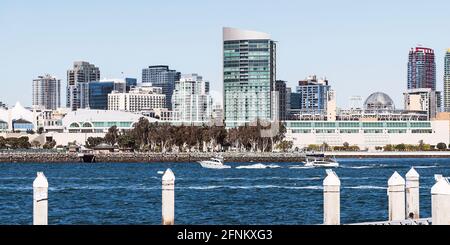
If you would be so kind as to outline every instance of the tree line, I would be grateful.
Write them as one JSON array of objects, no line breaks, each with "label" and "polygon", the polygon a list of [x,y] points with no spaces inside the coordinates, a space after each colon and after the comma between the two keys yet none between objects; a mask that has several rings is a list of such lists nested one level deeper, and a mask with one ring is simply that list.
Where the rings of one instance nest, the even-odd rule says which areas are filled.
[{"label": "tree line", "polygon": [[225,126],[214,126],[204,125],[200,126],[184,125],[176,126],[165,123],[150,123],[146,118],[141,118],[131,130],[120,130],[114,126],[109,129],[107,134],[102,138],[91,137],[86,140],[86,147],[90,148],[94,148],[102,144],[106,144],[110,146],[117,146],[122,149],[127,149],[142,152],[217,152],[227,151],[232,148],[239,151],[254,152],[270,152],[276,149],[280,149],[286,151],[292,148],[292,143],[286,142],[285,139],[286,128],[280,123],[277,133],[270,136],[271,137],[263,136],[262,131],[269,130],[270,126],[265,126],[259,121],[252,125],[246,125],[226,130]]}]

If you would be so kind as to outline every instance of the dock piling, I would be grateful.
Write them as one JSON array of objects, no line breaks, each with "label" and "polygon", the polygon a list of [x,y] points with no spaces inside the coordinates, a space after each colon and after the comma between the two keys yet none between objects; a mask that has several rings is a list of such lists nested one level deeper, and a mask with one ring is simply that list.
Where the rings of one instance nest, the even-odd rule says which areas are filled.
[{"label": "dock piling", "polygon": [[174,194],[175,184],[175,176],[171,169],[167,169],[164,174],[162,178],[162,224],[165,225],[174,225],[174,214],[175,198]]},{"label": "dock piling", "polygon": [[33,183],[33,225],[48,225],[48,182],[43,172],[38,172],[36,178]]},{"label": "dock piling", "polygon": [[340,189],[341,183],[336,173],[332,170],[326,170],[328,176],[323,180],[324,194],[324,225],[340,225]]},{"label": "dock piling", "polygon": [[436,184],[432,187],[431,191],[432,197],[432,225],[450,225],[450,185],[449,180],[441,175],[436,175],[435,180],[436,178]]},{"label": "dock piling", "polygon": [[389,213],[389,221],[396,221],[405,220],[406,214],[405,216],[406,211],[405,206],[405,179],[396,171],[388,181],[388,191]]},{"label": "dock piling", "polygon": [[415,219],[419,219],[420,217],[420,187],[419,180],[420,176],[417,171],[413,168],[411,168],[411,169],[406,175],[406,214],[407,218]]}]

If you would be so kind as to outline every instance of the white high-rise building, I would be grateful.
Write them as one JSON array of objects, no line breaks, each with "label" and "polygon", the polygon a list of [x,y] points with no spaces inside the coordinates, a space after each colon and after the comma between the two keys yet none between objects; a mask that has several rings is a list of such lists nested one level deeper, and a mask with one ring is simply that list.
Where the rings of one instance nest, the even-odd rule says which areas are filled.
[{"label": "white high-rise building", "polygon": [[175,82],[175,89],[172,98],[172,102],[174,114],[174,121],[193,123],[207,122],[211,119],[212,113],[212,98],[209,94],[209,82],[203,80],[203,78],[197,74],[189,74],[187,75],[182,75],[180,81]]},{"label": "white high-rise building", "polygon": [[33,107],[43,109],[54,110],[60,107],[61,103],[60,95],[61,85],[61,80],[57,79],[50,75],[46,74],[45,76],[40,76],[36,79],[33,80],[32,89],[32,103]]},{"label": "white high-rise building", "polygon": [[162,88],[158,88],[149,86],[143,86],[134,88],[128,93],[122,93],[115,91],[108,95],[108,110],[118,111],[135,112],[147,111],[166,107],[166,95],[163,95]]},{"label": "white high-rise building", "polygon": [[446,53],[445,59],[444,78],[444,111],[446,112],[450,112],[450,49],[448,49]]}]

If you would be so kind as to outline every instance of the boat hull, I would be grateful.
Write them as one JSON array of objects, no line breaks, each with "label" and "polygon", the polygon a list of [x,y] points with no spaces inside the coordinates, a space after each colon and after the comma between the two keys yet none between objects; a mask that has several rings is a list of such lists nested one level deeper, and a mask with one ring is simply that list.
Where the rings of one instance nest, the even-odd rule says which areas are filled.
[{"label": "boat hull", "polygon": [[200,161],[202,162],[198,162],[203,168],[214,169],[229,169],[232,167],[230,166],[225,165],[221,164],[217,164],[216,162],[204,161]]}]

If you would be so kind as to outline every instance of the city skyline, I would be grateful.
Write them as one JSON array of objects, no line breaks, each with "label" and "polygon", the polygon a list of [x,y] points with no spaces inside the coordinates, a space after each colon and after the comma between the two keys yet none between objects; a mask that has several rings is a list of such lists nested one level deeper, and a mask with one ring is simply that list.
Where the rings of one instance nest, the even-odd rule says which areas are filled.
[{"label": "city skyline", "polygon": [[[288,87],[294,88],[298,81],[311,74],[325,76],[332,81],[331,87],[337,92],[338,106],[347,108],[349,96],[358,95],[366,98],[373,92],[380,91],[391,95],[397,106],[401,107],[407,79],[407,65],[408,51],[419,44],[434,49],[436,54],[437,90],[443,91],[444,55],[450,44],[450,35],[443,31],[449,19],[444,9],[449,3],[442,1],[435,1],[418,9],[407,8],[415,2],[401,3],[353,3],[352,11],[337,8],[342,4],[330,2],[308,3],[286,1],[279,5],[274,5],[269,1],[259,1],[260,5],[254,5],[254,0],[242,3],[242,10],[230,13],[232,4],[217,3],[213,5],[200,1],[191,4],[175,0],[168,3],[144,3],[140,1],[126,5],[115,2],[108,3],[108,11],[104,11],[105,1],[96,1],[77,15],[80,8],[77,4],[48,1],[26,4],[14,1],[1,1],[0,6],[0,28],[2,32],[0,39],[0,51],[5,57],[0,64],[4,88],[0,94],[0,100],[10,105],[18,101],[25,105],[31,105],[31,85],[33,78],[48,73],[62,80],[61,88],[65,88],[67,83],[65,73],[74,61],[85,60],[99,67],[102,72],[102,77],[119,78],[123,76],[140,78],[141,69],[153,65],[167,65],[183,73],[200,73],[210,82],[213,97],[222,93],[221,50],[222,28],[227,26],[269,33],[277,43],[277,79],[288,81]],[[182,13],[194,9],[204,12],[209,19],[206,24],[203,17],[182,18]],[[155,11],[172,9],[174,14],[169,17]],[[106,18],[112,14],[123,14],[124,18],[117,20]],[[273,12],[284,11],[276,18],[265,18]],[[427,16],[416,20],[413,14],[419,12]],[[31,18],[33,12],[41,12],[40,18]],[[153,16],[142,14],[152,9]],[[246,17],[234,17],[244,12]],[[298,15],[298,9],[305,9],[302,14]],[[9,91],[24,91],[17,94]],[[164,22],[163,26],[157,25]]]}]

